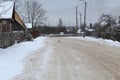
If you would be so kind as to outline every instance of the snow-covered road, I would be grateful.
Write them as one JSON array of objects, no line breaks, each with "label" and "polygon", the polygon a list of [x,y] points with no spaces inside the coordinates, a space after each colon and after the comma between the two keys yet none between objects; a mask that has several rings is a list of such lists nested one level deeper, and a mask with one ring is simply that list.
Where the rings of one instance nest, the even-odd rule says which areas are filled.
[{"label": "snow-covered road", "polygon": [[[102,44],[93,40],[89,40],[72,38],[47,38],[47,40],[45,46],[37,50],[27,57],[26,58],[24,62],[25,62],[24,69],[22,73],[12,79],[13,80],[119,80],[120,78],[120,73],[119,75],[120,69],[119,70],[120,64],[120,50],[119,44],[117,45],[110,45],[107,43],[103,41]],[[113,43],[115,44],[114,41]]]},{"label": "snow-covered road", "polygon": [[[120,64],[120,43],[109,40],[97,39],[88,37],[84,39],[85,38],[63,38],[53,37],[55,38],[50,37],[46,38],[41,37],[36,39],[32,42],[27,42],[15,45],[7,49],[3,50],[1,48],[0,65],[0,79],[5,80],[120,80],[120,68],[119,70]],[[6,71],[2,75],[2,70]],[[7,76],[10,78],[5,78],[5,76]],[[10,64],[7,68],[8,63]],[[15,53],[10,53],[13,51]],[[22,54],[21,52],[17,51],[22,51]],[[18,69],[15,68],[19,67],[18,68]],[[13,55],[15,54],[16,56]],[[8,74],[7,72],[8,69]]]}]

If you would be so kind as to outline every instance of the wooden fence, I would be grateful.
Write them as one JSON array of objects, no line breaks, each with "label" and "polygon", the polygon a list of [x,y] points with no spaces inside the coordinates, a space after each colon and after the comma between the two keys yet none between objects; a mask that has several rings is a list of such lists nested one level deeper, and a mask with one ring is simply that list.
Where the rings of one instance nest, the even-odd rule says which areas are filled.
[{"label": "wooden fence", "polygon": [[23,31],[14,31],[12,32],[0,32],[0,48],[4,48],[8,47],[12,45],[16,42],[18,43],[24,41],[28,40],[31,41],[32,39],[32,35],[31,37],[30,33],[26,33]]}]

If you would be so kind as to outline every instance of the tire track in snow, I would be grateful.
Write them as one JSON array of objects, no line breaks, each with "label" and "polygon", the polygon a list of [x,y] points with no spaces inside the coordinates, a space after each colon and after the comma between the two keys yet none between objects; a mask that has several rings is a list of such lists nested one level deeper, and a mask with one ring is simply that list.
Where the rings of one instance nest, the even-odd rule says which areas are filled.
[{"label": "tire track in snow", "polygon": [[61,69],[62,65],[61,62],[61,58],[60,54],[57,54],[57,80],[63,80],[62,77],[62,67]]},{"label": "tire track in snow", "polygon": [[48,66],[49,66],[49,62],[51,58],[50,58],[52,54],[51,55],[52,51],[52,48],[53,50],[52,46],[51,46],[47,44],[47,45],[44,46],[44,47],[37,50],[30,55],[26,57],[27,58],[23,61],[25,61],[24,66],[23,72],[12,79],[13,80],[42,80],[40,79],[45,78],[44,75],[46,71]]}]

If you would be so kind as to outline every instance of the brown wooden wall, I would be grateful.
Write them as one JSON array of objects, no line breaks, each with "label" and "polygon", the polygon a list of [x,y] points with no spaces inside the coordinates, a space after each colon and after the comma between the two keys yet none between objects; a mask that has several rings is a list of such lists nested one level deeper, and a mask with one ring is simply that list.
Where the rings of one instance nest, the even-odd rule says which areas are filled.
[{"label": "brown wooden wall", "polygon": [[0,20],[0,32],[11,32],[12,30],[13,25],[11,20]]}]

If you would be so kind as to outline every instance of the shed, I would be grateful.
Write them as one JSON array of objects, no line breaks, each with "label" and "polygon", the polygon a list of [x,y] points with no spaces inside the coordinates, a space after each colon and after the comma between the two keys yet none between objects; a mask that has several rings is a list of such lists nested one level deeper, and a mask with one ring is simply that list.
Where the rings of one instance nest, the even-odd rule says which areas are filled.
[{"label": "shed", "polygon": [[[26,30],[26,27],[22,20],[18,14],[15,10],[15,5],[14,1],[4,1],[6,2],[1,2],[0,5],[0,47],[5,48],[3,47],[7,47],[13,44],[14,44],[15,40],[18,39],[20,41],[22,41],[24,37],[24,34]],[[15,32],[17,33],[14,33]]]}]

